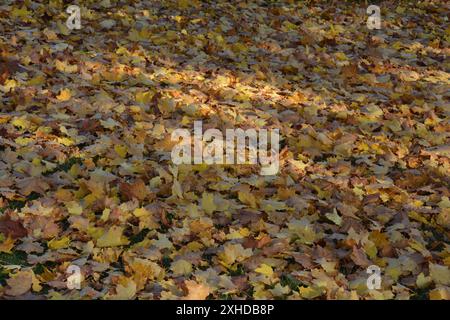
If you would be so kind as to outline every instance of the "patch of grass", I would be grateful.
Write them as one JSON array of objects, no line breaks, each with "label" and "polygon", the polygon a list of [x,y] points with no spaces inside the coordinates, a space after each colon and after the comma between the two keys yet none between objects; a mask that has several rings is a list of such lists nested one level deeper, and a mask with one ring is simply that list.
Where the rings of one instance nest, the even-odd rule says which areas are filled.
[{"label": "patch of grass", "polygon": [[137,234],[130,237],[130,245],[133,245],[142,241],[143,241],[150,230],[151,229],[145,228],[138,233]]},{"label": "patch of grass", "polygon": [[172,224],[174,217],[175,219],[175,214],[171,212],[170,212],[166,214],[166,217],[169,223]]},{"label": "patch of grass", "polygon": [[431,291],[427,288],[422,288],[424,289],[417,289],[411,296],[411,300],[428,300],[429,298],[429,291]]},{"label": "patch of grass", "polygon": [[164,268],[168,269],[168,267],[169,269],[172,261],[172,259],[168,256],[166,255],[162,257],[161,262]]},{"label": "patch of grass", "polygon": [[297,291],[298,289],[302,284],[302,282],[295,278],[291,275],[287,274],[285,274],[281,276],[280,283],[283,286],[287,286],[293,291]]},{"label": "patch of grass", "polygon": [[7,253],[1,252],[0,255],[0,263],[3,265],[28,265],[27,260],[27,255],[25,252],[21,251],[16,251],[12,253]]},{"label": "patch of grass", "polygon": [[42,274],[45,270],[45,266],[43,264],[39,263],[33,268],[33,272],[38,275]]},{"label": "patch of grass", "polygon": [[12,200],[10,201],[9,201],[7,209],[8,208],[14,210],[18,210],[22,209],[25,205],[26,203],[26,201],[16,200]]},{"label": "patch of grass", "polygon": [[230,276],[237,276],[244,275],[246,273],[245,270],[244,266],[240,264],[238,264],[234,270],[230,269]]},{"label": "patch of grass", "polygon": [[40,194],[33,191],[27,196],[25,200],[12,200],[8,202],[8,206],[7,207],[2,209],[1,212],[2,212],[9,208],[9,209],[14,210],[19,210],[23,208],[26,204],[28,201],[32,201],[37,199],[41,197],[41,195]]},{"label": "patch of grass", "polygon": [[62,171],[66,172],[70,170],[73,165],[78,164],[82,164],[82,159],[77,157],[71,157],[63,163],[62,164],[58,164],[55,168],[50,170],[43,173],[44,176],[47,176],[57,172]]},{"label": "patch of grass", "polygon": [[6,281],[8,277],[8,271],[5,269],[1,267],[0,268],[0,285],[4,286],[6,285]]}]

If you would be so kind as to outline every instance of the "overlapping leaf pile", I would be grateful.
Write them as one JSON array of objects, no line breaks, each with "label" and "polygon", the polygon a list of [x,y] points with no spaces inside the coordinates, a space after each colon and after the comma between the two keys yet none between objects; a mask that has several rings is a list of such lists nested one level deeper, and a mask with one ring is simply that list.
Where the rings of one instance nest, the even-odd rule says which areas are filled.
[{"label": "overlapping leaf pile", "polygon": [[[68,30],[65,1],[6,1],[0,5],[0,298],[59,299],[228,299],[326,299],[449,299],[450,274],[449,105],[449,7],[447,1],[422,1],[417,4],[382,3],[382,30],[367,30],[365,3],[340,1],[241,1],[73,1],[81,6],[82,30]],[[192,127],[195,120],[202,120],[205,128],[279,128],[282,136],[281,169],[277,176],[261,176],[256,165],[173,165],[170,158],[172,130]],[[382,289],[368,291],[366,267],[377,264],[382,270]],[[81,290],[67,289],[68,266],[79,265],[83,275]]]}]

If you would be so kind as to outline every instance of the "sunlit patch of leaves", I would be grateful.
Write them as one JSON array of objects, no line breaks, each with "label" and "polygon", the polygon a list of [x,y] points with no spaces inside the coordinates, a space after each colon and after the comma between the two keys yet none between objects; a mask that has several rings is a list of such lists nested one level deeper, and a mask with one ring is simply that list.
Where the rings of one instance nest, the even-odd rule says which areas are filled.
[{"label": "sunlit patch of leaves", "polygon": [[[449,298],[449,208],[448,179],[449,163],[447,90],[450,80],[446,60],[450,36],[445,17],[450,8],[442,2],[371,1],[381,6],[382,30],[370,31],[365,27],[367,1],[277,1],[271,0],[218,2],[180,0],[117,6],[112,1],[83,1],[82,30],[70,31],[65,27],[65,6],[63,1],[12,3],[4,7],[0,20],[6,34],[16,35],[0,42],[0,161],[0,297],[12,298],[30,294],[44,298],[74,298],[69,291],[48,282],[61,279],[71,260],[79,262],[87,273],[79,298],[86,299],[94,292],[113,299],[187,298],[214,299],[405,299]],[[174,165],[170,158],[173,142],[170,134],[177,128],[189,128],[200,119],[206,128],[277,128],[282,132],[279,174],[261,177],[252,165]],[[363,290],[366,267],[373,264],[381,266],[384,279],[390,283],[378,291]],[[14,273],[22,283],[7,282]],[[36,278],[29,284],[31,271]]]}]

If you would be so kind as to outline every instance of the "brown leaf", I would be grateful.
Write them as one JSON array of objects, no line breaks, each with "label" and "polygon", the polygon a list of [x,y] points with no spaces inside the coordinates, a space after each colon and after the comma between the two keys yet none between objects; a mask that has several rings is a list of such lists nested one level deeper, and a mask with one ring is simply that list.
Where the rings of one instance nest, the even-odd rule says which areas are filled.
[{"label": "brown leaf", "polygon": [[24,294],[30,290],[32,285],[33,278],[33,274],[31,270],[27,270],[29,271],[20,271],[7,280],[8,287],[5,292],[7,295],[14,296],[19,296]]},{"label": "brown leaf", "polygon": [[311,269],[315,266],[314,265],[312,261],[311,256],[304,253],[300,253],[296,252],[297,253],[293,253],[292,255],[296,262],[300,264],[306,269]]},{"label": "brown leaf", "polygon": [[88,132],[93,133],[100,129],[100,123],[98,120],[94,119],[84,119],[80,124],[80,130],[83,132]]},{"label": "brown leaf", "polygon": [[20,70],[20,71],[25,70],[19,65],[18,61],[4,58],[0,58],[0,84],[4,84],[5,80],[9,78],[11,75]]},{"label": "brown leaf", "polygon": [[144,182],[140,178],[133,183],[120,182],[119,185],[120,192],[124,195],[127,200],[131,200],[134,198],[140,201],[144,200],[150,193],[147,187]]},{"label": "brown leaf", "polygon": [[0,232],[15,239],[25,237],[27,234],[27,230],[25,229],[20,221],[16,221],[12,220],[9,214],[7,214],[0,218]]},{"label": "brown leaf", "polygon": [[262,216],[258,213],[254,211],[245,210],[241,210],[233,214],[233,219],[237,221],[244,226],[249,224],[258,222],[261,218]]},{"label": "brown leaf", "polygon": [[20,193],[26,196],[30,195],[33,191],[34,192],[41,194],[45,194],[45,191],[49,189],[50,188],[49,184],[45,181],[45,179],[41,177],[39,178],[33,177],[29,177],[31,178],[26,178],[21,180],[17,182],[17,185],[20,189]]},{"label": "brown leaf", "polygon": [[270,237],[268,235],[264,235],[258,240],[254,238],[246,238],[243,244],[244,247],[247,248],[259,248],[259,249],[270,243],[272,241]]},{"label": "brown leaf", "polygon": [[358,65],[355,63],[351,63],[347,65],[346,65],[341,68],[341,73],[344,78],[348,79],[352,79],[356,77],[358,73]]},{"label": "brown leaf", "polygon": [[364,268],[367,268],[371,263],[369,259],[367,257],[365,253],[362,249],[355,246],[353,246],[353,250],[351,255],[350,257],[355,264]]}]

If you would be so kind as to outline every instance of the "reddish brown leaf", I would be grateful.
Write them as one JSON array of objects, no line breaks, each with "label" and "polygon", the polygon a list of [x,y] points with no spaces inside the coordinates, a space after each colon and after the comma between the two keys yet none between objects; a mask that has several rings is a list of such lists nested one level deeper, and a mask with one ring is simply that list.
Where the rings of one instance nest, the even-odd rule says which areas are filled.
[{"label": "reddish brown leaf", "polygon": [[21,222],[19,221],[12,220],[10,216],[7,214],[0,218],[0,232],[15,239],[24,237],[27,235],[27,231],[23,226]]}]

